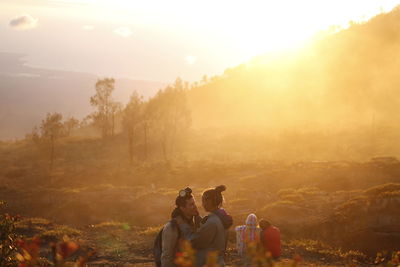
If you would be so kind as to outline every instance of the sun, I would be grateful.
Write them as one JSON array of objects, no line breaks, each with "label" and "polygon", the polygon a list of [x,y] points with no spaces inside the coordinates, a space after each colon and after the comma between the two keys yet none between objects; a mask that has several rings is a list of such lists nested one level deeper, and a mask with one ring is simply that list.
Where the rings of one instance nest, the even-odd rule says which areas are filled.
[{"label": "sun", "polygon": [[167,28],[177,31],[189,31],[193,35],[201,34],[203,38],[216,38],[223,45],[233,47],[244,55],[252,56],[265,52],[295,47],[320,31],[327,29],[334,24],[340,28],[346,28],[350,21],[363,21],[381,12],[390,10],[400,3],[399,1],[387,0],[376,1],[372,0],[355,1],[342,0],[328,1],[312,0],[294,1],[290,0],[274,1],[255,0],[243,1],[212,0],[196,1],[184,1],[176,0],[166,1],[160,0],[138,1],[116,0],[111,1],[103,0],[57,0],[57,1],[86,4],[98,8],[99,16],[110,20],[121,21],[135,25],[150,25]]},{"label": "sun", "polygon": [[[238,1],[226,0],[205,0],[201,1],[163,0],[134,1],[122,0],[39,0],[55,6],[70,16],[86,21],[84,25],[97,25],[94,22],[113,25],[113,29],[118,29],[119,35],[127,37],[134,36],[137,29],[144,31],[148,29],[155,29],[161,32],[167,32],[174,36],[183,36],[182,38],[193,40],[200,47],[216,47],[220,49],[231,49],[237,56],[237,61],[243,61],[263,53],[297,47],[320,31],[326,30],[334,24],[338,30],[348,27],[350,21],[365,21],[377,14],[390,10],[400,3],[400,0],[323,0],[304,0],[300,1],[290,0],[273,1],[257,0]],[[192,51],[185,51],[184,57],[190,55]],[[47,9],[48,13],[52,13],[55,9]]]}]

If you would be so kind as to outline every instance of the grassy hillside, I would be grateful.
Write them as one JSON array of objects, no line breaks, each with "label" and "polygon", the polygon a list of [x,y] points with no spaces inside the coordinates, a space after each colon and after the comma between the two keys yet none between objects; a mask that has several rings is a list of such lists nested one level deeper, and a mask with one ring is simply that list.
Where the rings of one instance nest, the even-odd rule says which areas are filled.
[{"label": "grassy hillside", "polygon": [[[322,33],[301,47],[278,54],[268,54],[260,56],[239,66],[226,70],[224,74],[206,79],[188,92],[188,98],[192,112],[193,129],[203,129],[202,133],[215,134],[234,145],[242,153],[242,148],[262,153],[264,157],[283,159],[326,160],[364,160],[377,155],[399,155],[399,118],[398,113],[399,101],[397,96],[400,79],[396,71],[399,67],[399,39],[400,9],[395,9],[388,13],[379,15],[362,24],[352,24],[349,28],[335,32]],[[229,146],[224,146],[224,151],[229,150]]]},{"label": "grassy hillside", "polygon": [[224,75],[214,77],[189,92],[190,99],[193,106],[193,120],[196,127],[203,127],[227,125],[232,126],[247,126],[272,128],[301,127],[311,126],[315,129],[330,127],[341,128],[364,125],[398,122],[399,118],[397,114],[399,103],[397,98],[391,96],[396,95],[400,80],[396,71],[399,67],[398,54],[400,32],[398,26],[400,22],[400,9],[395,9],[388,13],[379,15],[362,24],[354,24],[347,29],[332,33],[328,33],[317,36],[302,47],[277,54],[266,54],[241,65],[225,71]]},{"label": "grassy hillside", "polygon": [[2,198],[8,202],[8,212],[31,217],[42,217],[57,223],[80,227],[114,220],[128,223],[132,226],[141,227],[159,226],[168,220],[177,192],[187,186],[193,187],[197,200],[204,189],[223,183],[228,187],[225,207],[234,217],[236,225],[242,224],[249,213],[255,212],[258,216],[267,218],[280,227],[286,240],[307,239],[319,240],[338,247],[361,250],[372,255],[381,249],[395,249],[399,241],[400,212],[398,202],[400,163],[393,159],[376,159],[366,162],[300,162],[242,161],[213,161],[209,160],[185,161],[174,160],[168,162],[152,160],[130,164],[120,136],[107,142],[96,139],[78,140],[67,138],[60,145],[54,169],[50,171],[47,158],[31,143],[2,144],[0,150],[0,190]]}]

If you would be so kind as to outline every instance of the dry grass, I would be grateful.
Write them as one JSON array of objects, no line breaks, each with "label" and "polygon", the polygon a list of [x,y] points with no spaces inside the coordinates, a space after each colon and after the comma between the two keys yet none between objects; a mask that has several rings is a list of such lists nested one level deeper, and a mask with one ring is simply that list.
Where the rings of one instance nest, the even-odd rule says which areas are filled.
[{"label": "dry grass", "polygon": [[157,226],[153,227],[148,227],[145,229],[139,232],[139,236],[140,235],[151,237],[155,237],[162,228],[162,226]]},{"label": "dry grass", "polygon": [[57,226],[52,229],[48,230],[46,230],[40,234],[40,237],[48,241],[55,241],[60,240],[65,236],[73,238],[80,236],[82,232],[76,229],[69,227],[70,226],[60,225],[62,226]]}]

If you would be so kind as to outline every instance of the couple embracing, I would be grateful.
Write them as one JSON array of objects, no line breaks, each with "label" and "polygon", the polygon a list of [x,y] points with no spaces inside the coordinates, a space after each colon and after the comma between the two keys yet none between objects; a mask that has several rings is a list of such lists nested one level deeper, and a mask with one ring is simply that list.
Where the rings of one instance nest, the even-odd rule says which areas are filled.
[{"label": "couple embracing", "polygon": [[179,245],[181,240],[185,240],[189,241],[196,252],[196,259],[195,266],[202,266],[206,264],[207,258],[210,252],[217,253],[217,262],[220,267],[225,265],[224,257],[226,248],[229,228],[233,223],[232,217],[222,208],[223,198],[222,193],[227,188],[222,185],[212,189],[205,190],[202,195],[202,206],[208,215],[202,218],[199,214],[195,199],[190,188],[185,189],[180,191],[175,202],[176,206],[171,215],[171,219],[163,228],[156,239],[155,246],[155,258],[157,266],[166,267],[171,267],[175,266],[175,259],[176,255],[179,251]]}]

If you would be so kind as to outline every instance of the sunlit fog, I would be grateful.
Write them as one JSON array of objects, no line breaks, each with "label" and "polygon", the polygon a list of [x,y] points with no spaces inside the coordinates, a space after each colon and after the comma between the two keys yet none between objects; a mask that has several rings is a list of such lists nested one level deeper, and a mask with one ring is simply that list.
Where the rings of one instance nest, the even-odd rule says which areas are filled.
[{"label": "sunlit fog", "polygon": [[383,0],[345,1],[290,0],[274,1],[216,1],[30,0],[1,0],[0,8],[0,267],[134,266],[145,267],[256,267],[311,266],[316,267],[363,266],[399,267],[400,259],[400,61],[400,1]]}]

